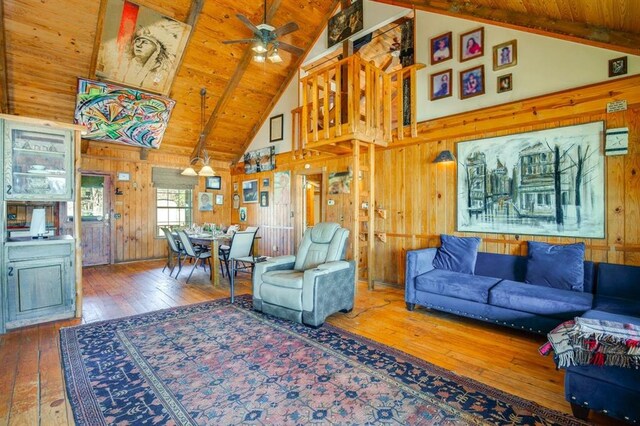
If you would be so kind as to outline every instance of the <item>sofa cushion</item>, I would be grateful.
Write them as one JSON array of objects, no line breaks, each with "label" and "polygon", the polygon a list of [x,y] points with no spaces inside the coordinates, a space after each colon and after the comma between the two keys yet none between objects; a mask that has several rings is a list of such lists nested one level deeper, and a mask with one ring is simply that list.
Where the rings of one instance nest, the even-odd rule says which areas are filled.
[{"label": "sofa cushion", "polygon": [[593,295],[589,293],[583,293],[567,290],[545,287],[507,280],[503,280],[490,290],[489,303],[493,305],[516,310],[555,317],[561,319],[569,319],[592,308]]},{"label": "sofa cushion", "polygon": [[528,256],[527,271],[525,281],[527,283],[535,285],[582,292],[584,288],[584,255],[585,247],[583,243],[564,245],[555,245],[544,243],[528,241]]},{"label": "sofa cushion", "polygon": [[497,284],[500,280],[499,278],[483,277],[440,269],[435,269],[416,277],[416,290],[420,291],[427,292],[483,303],[487,303],[490,288]]},{"label": "sofa cushion", "polygon": [[620,298],[595,295],[594,304],[594,309],[617,314],[635,316],[640,317],[640,301],[638,300]]},{"label": "sofa cushion", "polygon": [[606,312],[595,308],[588,311],[581,316],[587,318],[601,320],[611,321],[625,324],[627,323],[636,325],[640,326],[640,315],[639,317],[636,310],[635,315],[628,315]]},{"label": "sofa cushion", "polygon": [[433,264],[434,268],[447,270],[455,272],[470,274],[474,274],[478,247],[480,243],[480,238],[472,237],[459,237],[441,234],[441,247],[438,248]]}]

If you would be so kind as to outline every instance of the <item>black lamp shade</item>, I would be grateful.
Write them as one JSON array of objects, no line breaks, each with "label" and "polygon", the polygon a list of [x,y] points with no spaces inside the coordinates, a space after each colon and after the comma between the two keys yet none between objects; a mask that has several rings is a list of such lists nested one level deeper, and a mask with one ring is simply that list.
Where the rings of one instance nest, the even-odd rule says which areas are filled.
[{"label": "black lamp shade", "polygon": [[455,158],[452,153],[448,150],[445,150],[440,152],[434,161],[434,163],[453,162],[455,161]]}]

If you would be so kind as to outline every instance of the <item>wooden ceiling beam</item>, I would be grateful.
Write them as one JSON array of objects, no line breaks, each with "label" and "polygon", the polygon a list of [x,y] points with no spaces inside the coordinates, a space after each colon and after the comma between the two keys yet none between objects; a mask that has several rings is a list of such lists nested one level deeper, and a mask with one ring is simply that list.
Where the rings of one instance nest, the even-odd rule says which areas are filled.
[{"label": "wooden ceiling beam", "polygon": [[[285,80],[264,111],[241,146],[242,147],[240,155],[245,151],[253,140],[259,130],[268,117],[286,89],[289,85],[291,81],[297,74],[305,55],[301,55],[297,59],[295,63]],[[327,14],[323,18],[322,22],[327,23],[330,17],[332,16],[341,0],[334,0]],[[316,43],[322,32],[324,25],[322,25],[315,37],[304,48],[305,52],[308,52],[311,47]]]},{"label": "wooden ceiling beam", "polygon": [[[206,143],[208,136],[218,121],[221,111],[223,111],[230,99],[232,94],[237,87],[249,64],[253,57],[250,45],[245,50],[243,55],[233,75],[229,81],[213,110],[203,130],[204,137],[200,137],[191,155],[193,158],[199,155]],[[282,0],[274,0],[269,9],[266,16],[267,22],[271,22],[273,17],[279,8]]]},{"label": "wooden ceiling beam", "polygon": [[[185,46],[189,46],[189,43],[194,33],[197,22],[202,10],[204,4],[204,0],[192,0],[190,8],[189,15],[184,23],[191,27]],[[169,92],[170,96],[172,96],[172,91],[176,80],[177,74],[180,71],[186,52],[183,52],[177,65],[175,69],[176,73],[171,84]]]},{"label": "wooden ceiling beam", "polygon": [[4,1],[0,1],[0,112],[2,113],[9,114],[8,87],[6,57],[6,41],[4,23]]},{"label": "wooden ceiling beam", "polygon": [[377,2],[461,18],[465,18],[485,23],[560,39],[636,55],[640,55],[640,34],[612,30],[587,24],[582,22],[575,22],[554,19],[546,17],[477,5],[465,0],[444,1],[440,0],[373,0]]}]

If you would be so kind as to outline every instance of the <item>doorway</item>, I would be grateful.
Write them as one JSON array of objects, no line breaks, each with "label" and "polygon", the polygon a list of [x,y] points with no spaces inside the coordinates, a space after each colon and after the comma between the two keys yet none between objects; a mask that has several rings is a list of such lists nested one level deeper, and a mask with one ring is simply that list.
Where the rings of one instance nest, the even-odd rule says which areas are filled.
[{"label": "doorway", "polygon": [[107,264],[111,263],[111,244],[110,209],[111,179],[109,175],[82,173],[80,197],[81,201],[81,219],[82,251],[83,267]]},{"label": "doorway", "polygon": [[296,240],[296,248],[299,244],[306,229],[324,221],[325,217],[324,201],[325,197],[323,185],[324,179],[324,171],[321,169],[307,169],[297,173],[295,190],[296,198],[295,230]]}]

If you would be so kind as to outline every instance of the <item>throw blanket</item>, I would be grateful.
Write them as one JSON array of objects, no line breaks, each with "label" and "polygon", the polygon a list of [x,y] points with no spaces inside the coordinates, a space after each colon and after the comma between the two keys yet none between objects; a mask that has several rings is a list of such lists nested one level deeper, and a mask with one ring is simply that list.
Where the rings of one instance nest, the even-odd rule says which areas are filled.
[{"label": "throw blanket", "polygon": [[553,350],[555,354],[554,358],[558,368],[566,368],[573,365],[583,365],[614,366],[632,368],[640,368],[640,331],[637,326],[609,321],[576,317],[575,319],[562,323],[548,334],[548,342],[541,346],[539,352],[543,355],[547,355]]}]

